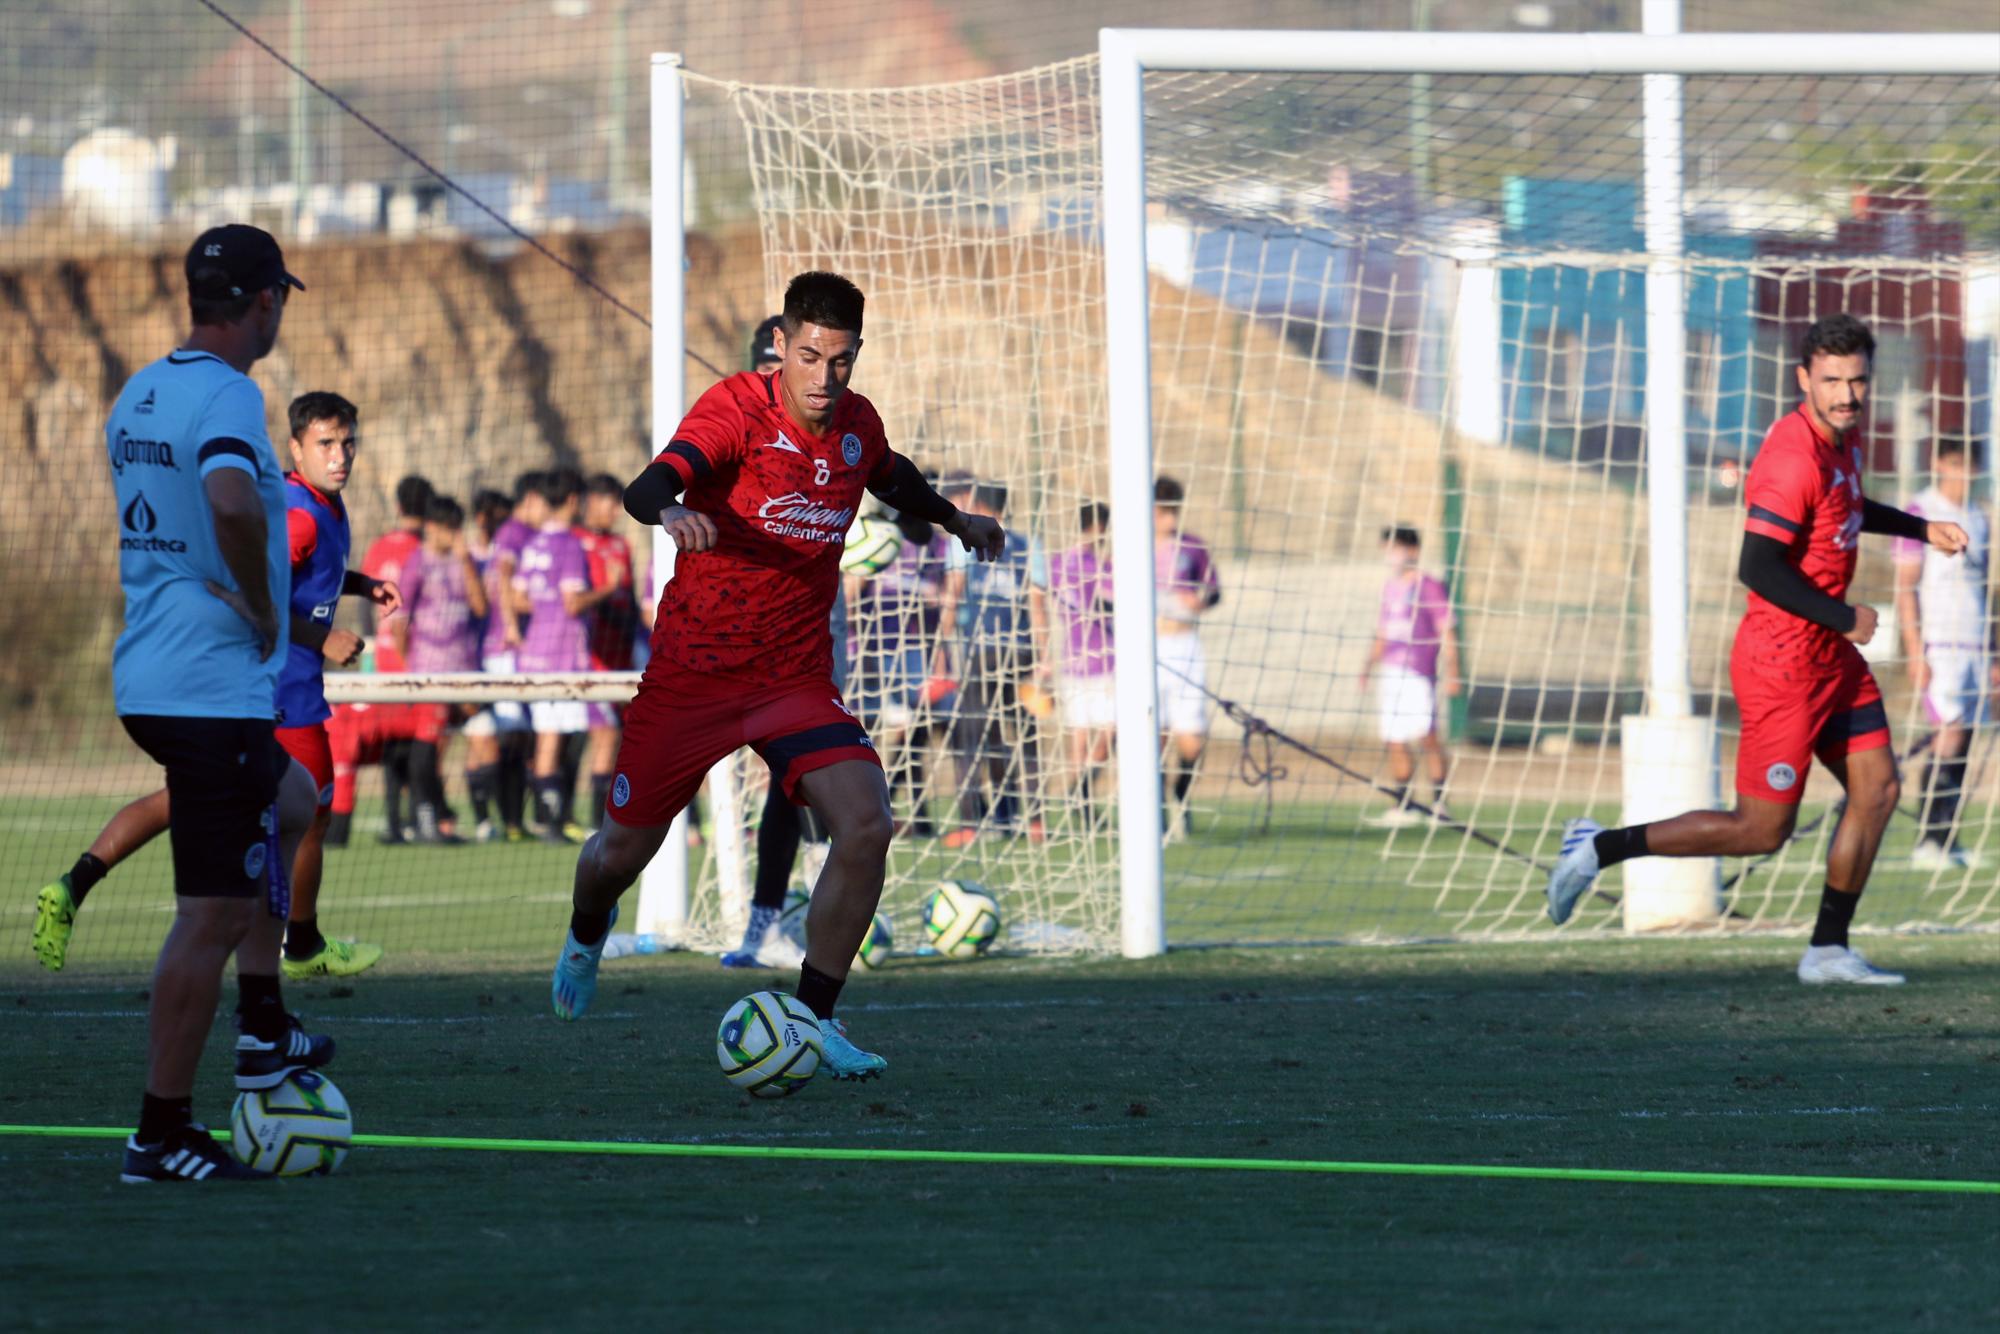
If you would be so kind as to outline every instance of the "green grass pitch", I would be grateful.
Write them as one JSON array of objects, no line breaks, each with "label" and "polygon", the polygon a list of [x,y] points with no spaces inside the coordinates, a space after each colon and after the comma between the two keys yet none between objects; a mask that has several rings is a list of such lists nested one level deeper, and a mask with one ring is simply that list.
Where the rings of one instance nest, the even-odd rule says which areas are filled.
[{"label": "green grass pitch", "polygon": [[[908,962],[854,982],[843,1008],[858,1037],[892,1058],[888,1080],[854,1087],[819,1081],[784,1103],[755,1102],[725,1085],[712,1057],[713,1026],[730,999],[778,979],[679,954],[608,961],[596,1013],[574,1026],[548,1016],[546,971],[479,957],[402,955],[350,985],[292,986],[290,999],[343,1044],[333,1071],[365,1131],[400,1134],[1359,1160],[2000,1180],[2000,950],[1989,936],[1881,939],[1874,952],[1913,977],[1903,990],[1806,990],[1790,978],[1797,943],[1776,939],[1182,952],[1154,962]],[[600,1321],[731,1328],[764,1313],[805,1310],[836,1328],[1150,1327],[1603,1328],[1784,1327],[1827,1319],[1908,1329],[1971,1329],[2000,1319],[2000,1204],[1994,1197],[1021,1166],[678,1160],[362,1148],[337,1177],[246,1189],[121,1188],[110,1142],[1,1138],[0,1278],[12,1328],[129,1328],[168,1312],[185,1324],[231,1318],[247,1275],[301,1275],[315,1309],[346,1328],[538,1328]],[[37,975],[13,965],[0,978],[0,1123],[129,1124],[144,1046],[143,987]],[[229,1100],[225,1024],[217,1024],[197,1111],[219,1125]]]}]

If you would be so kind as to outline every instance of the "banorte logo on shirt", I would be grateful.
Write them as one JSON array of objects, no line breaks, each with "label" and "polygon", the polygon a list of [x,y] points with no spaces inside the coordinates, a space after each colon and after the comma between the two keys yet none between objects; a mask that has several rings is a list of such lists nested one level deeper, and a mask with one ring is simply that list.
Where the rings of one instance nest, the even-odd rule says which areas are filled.
[{"label": "banorte logo on shirt", "polygon": [[776,536],[826,543],[841,543],[851,525],[854,513],[852,507],[840,508],[822,505],[797,491],[764,501],[758,512],[764,530]]}]

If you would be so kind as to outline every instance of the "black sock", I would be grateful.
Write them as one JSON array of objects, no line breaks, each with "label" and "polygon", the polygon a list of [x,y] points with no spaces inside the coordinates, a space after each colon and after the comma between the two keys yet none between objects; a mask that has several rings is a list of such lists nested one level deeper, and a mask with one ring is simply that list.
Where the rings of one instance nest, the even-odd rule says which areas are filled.
[{"label": "black sock", "polygon": [[108,874],[109,866],[87,850],[77,860],[70,873],[70,890],[73,903],[80,905],[88,892]]},{"label": "black sock", "polygon": [[400,837],[403,827],[403,795],[409,784],[409,763],[411,743],[405,740],[391,740],[384,746],[383,771],[385,816],[390,837]]},{"label": "black sock", "polygon": [[588,745],[588,734],[583,732],[565,734],[559,765],[560,786],[559,790],[561,822],[566,824],[573,821],[575,800],[583,759]]},{"label": "black sock", "polygon": [[1933,784],[1924,834],[1948,848],[1955,842],[1955,830],[1967,768],[1967,760],[1963,757],[1938,759],[1932,768]]},{"label": "black sock", "polygon": [[797,809],[783,795],[781,787],[774,783],[764,805],[756,836],[757,864],[753,885],[753,905],[776,909],[782,907],[800,843],[801,825]]},{"label": "black sock", "polygon": [[413,741],[410,759],[410,781],[415,803],[432,806],[433,817],[442,818],[444,802],[443,786],[437,742]]},{"label": "black sock", "polygon": [[278,975],[239,974],[239,994],[238,1017],[240,1031],[266,1042],[274,1042],[283,1037],[286,1030],[286,1018]]},{"label": "black sock", "polygon": [[835,1003],[844,984],[844,979],[836,979],[816,969],[808,962],[802,963],[796,998],[818,1018],[824,1020],[832,1017]]},{"label": "black sock", "polygon": [[553,776],[538,776],[533,781],[533,787],[536,797],[536,811],[539,822],[546,828],[557,829],[563,824],[560,778]]},{"label": "black sock", "polygon": [[613,776],[609,774],[592,774],[591,779],[592,807],[592,827],[599,829],[604,827],[609,796],[613,781]]},{"label": "black sock", "polygon": [[510,735],[503,742],[503,755],[498,776],[499,807],[504,825],[511,829],[522,828],[526,801],[527,779],[525,747],[519,743],[519,737]]},{"label": "black sock", "polygon": [[139,1122],[134,1138],[138,1144],[149,1147],[160,1145],[174,1132],[192,1123],[192,1097],[163,1098],[144,1092]]},{"label": "black sock", "polygon": [[1847,946],[1849,926],[1861,896],[1857,893],[1843,893],[1826,884],[1823,888],[1822,897],[1810,943],[1814,946]]},{"label": "black sock", "polygon": [[1392,786],[1390,789],[1396,808],[1406,808],[1409,802],[1409,794],[1407,785],[1399,783]]},{"label": "black sock", "polygon": [[1636,825],[1627,827],[1603,830],[1596,835],[1593,840],[1601,871],[1629,859],[1651,855],[1648,840],[1647,825]]},{"label": "black sock", "polygon": [[334,812],[330,818],[328,828],[322,844],[326,847],[345,847],[349,845],[352,819],[352,812]]},{"label": "black sock", "polygon": [[317,925],[316,916],[291,919],[288,925],[284,945],[285,958],[297,960],[309,958],[324,948],[325,941]]},{"label": "black sock", "polygon": [[467,787],[476,822],[486,823],[496,793],[498,765],[485,765],[477,767],[469,767],[466,771]]},{"label": "black sock", "polygon": [[1176,804],[1185,803],[1194,778],[1194,770],[1191,764],[1182,763],[1177,768],[1173,784],[1173,798]]},{"label": "black sock", "polygon": [[573,909],[569,931],[579,945],[592,946],[604,939],[610,924],[610,914],[586,913],[579,909]]}]

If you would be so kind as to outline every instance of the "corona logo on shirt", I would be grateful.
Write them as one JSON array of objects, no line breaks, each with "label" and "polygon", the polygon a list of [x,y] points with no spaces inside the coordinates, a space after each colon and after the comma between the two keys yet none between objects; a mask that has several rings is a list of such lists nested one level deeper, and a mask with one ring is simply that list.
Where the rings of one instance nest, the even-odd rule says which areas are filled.
[{"label": "corona logo on shirt", "polygon": [[801,493],[792,492],[765,501],[757,513],[764,530],[774,535],[816,542],[841,543],[853,519],[854,509],[820,505]]},{"label": "corona logo on shirt", "polygon": [[111,462],[115,473],[121,476],[127,467],[157,467],[171,469],[177,468],[171,442],[133,438],[121,429],[116,435],[111,448]]}]

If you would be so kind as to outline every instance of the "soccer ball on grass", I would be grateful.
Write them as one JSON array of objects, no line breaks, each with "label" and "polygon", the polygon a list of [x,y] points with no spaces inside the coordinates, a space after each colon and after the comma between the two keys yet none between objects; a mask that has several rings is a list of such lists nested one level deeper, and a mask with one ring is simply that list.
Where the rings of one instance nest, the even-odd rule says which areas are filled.
[{"label": "soccer ball on grass", "polygon": [[758,1098],[774,1099],[791,1095],[811,1080],[820,1061],[820,1031],[815,1016],[789,993],[762,990],[741,999],[726,1010],[718,1030],[715,1050],[722,1071],[728,1082]]},{"label": "soccer ball on grass", "polygon": [[337,1169],[348,1154],[353,1132],[352,1115],[345,1097],[329,1079],[315,1071],[301,1070],[290,1073],[274,1088],[239,1093],[230,1115],[232,1149],[251,1168],[284,1176],[325,1175]]},{"label": "soccer ball on grass", "polygon": [[963,880],[945,880],[939,882],[924,904],[923,921],[931,945],[939,955],[956,959],[972,958],[985,953],[999,936],[1001,925],[998,903],[983,885]]}]

